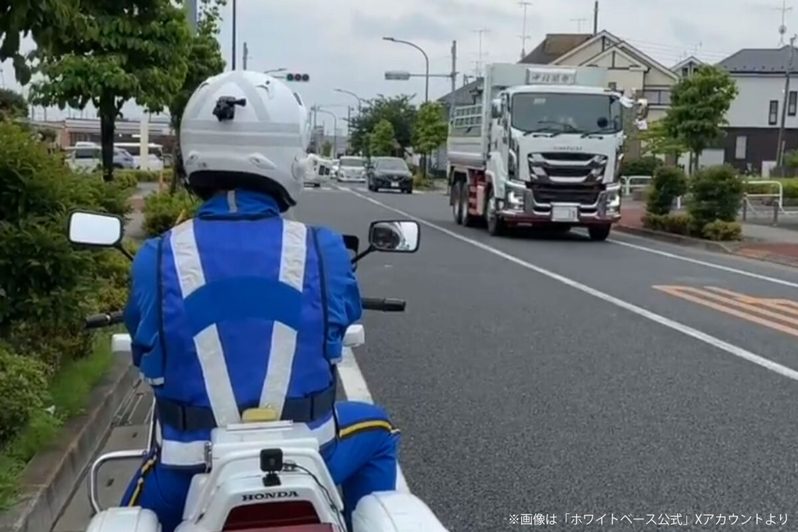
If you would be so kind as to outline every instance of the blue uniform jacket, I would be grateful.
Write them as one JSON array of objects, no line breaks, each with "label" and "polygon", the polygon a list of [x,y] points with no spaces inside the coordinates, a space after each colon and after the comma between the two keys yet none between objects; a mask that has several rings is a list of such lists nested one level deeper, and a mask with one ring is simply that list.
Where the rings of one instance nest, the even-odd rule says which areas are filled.
[{"label": "blue uniform jacket", "polygon": [[[341,357],[343,337],[348,326],[358,321],[362,315],[361,297],[349,256],[341,235],[327,228],[320,228],[317,233],[320,251],[324,255],[328,295],[328,322],[327,355],[333,360]],[[133,362],[138,368],[143,355],[157,352],[160,348],[157,274],[158,264],[157,256],[158,238],[146,240],[135,257],[132,268],[132,286],[123,319],[132,339]],[[228,217],[232,218],[251,215],[278,214],[279,210],[275,201],[268,195],[239,189],[236,193],[236,212],[231,212],[225,195],[215,196],[202,205],[198,214]]]}]

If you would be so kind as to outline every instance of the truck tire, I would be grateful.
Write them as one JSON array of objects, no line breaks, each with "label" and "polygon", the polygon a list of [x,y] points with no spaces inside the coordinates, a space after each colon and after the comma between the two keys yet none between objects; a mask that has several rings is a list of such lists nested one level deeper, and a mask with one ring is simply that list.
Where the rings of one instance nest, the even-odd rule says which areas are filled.
[{"label": "truck tire", "polygon": [[503,220],[497,215],[495,205],[493,188],[491,187],[488,192],[485,202],[485,209],[484,209],[487,228],[490,235],[493,236],[503,236],[506,232],[506,226]]},{"label": "truck tire", "polygon": [[454,220],[457,225],[462,225],[463,221],[463,217],[461,197],[461,190],[462,182],[458,181],[452,184],[450,192],[450,201]]},{"label": "truck tire", "polygon": [[460,205],[462,220],[462,225],[469,227],[474,227],[479,223],[478,217],[472,215],[468,213],[469,207],[468,186],[467,182],[460,182]]},{"label": "truck tire", "polygon": [[592,241],[605,241],[609,236],[611,231],[611,227],[610,223],[605,225],[597,225],[588,227],[589,236]]}]

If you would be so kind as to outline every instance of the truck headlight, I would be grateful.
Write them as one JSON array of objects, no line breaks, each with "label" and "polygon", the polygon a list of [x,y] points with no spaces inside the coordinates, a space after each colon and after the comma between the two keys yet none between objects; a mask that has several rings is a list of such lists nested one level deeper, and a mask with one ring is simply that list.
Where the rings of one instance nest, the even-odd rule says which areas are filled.
[{"label": "truck headlight", "polygon": [[606,203],[608,210],[616,210],[620,208],[621,199],[620,194],[620,187],[614,187],[610,188],[606,191]]},{"label": "truck headlight", "polygon": [[621,175],[621,169],[625,154],[621,153],[617,156],[615,169],[613,182],[619,182]]},{"label": "truck headlight", "polygon": [[513,207],[522,207],[524,203],[524,199],[523,194],[519,192],[514,190],[510,190],[507,194],[507,200],[509,204]]}]

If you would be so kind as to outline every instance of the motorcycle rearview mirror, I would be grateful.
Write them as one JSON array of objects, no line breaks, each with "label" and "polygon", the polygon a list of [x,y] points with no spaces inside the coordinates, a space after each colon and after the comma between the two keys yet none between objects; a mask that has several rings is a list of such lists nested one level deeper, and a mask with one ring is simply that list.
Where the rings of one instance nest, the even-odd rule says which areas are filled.
[{"label": "motorcycle rearview mirror", "polygon": [[418,223],[414,221],[402,220],[392,220],[390,221],[376,221],[371,224],[369,232],[369,243],[374,251],[401,253],[413,253],[417,251],[419,247],[420,235],[420,228]]},{"label": "motorcycle rearview mirror", "polygon": [[76,211],[70,214],[68,225],[68,237],[71,243],[84,246],[95,247],[117,248],[130,258],[132,258],[126,250],[120,245],[124,234],[124,225],[121,217],[109,214],[80,211]]}]

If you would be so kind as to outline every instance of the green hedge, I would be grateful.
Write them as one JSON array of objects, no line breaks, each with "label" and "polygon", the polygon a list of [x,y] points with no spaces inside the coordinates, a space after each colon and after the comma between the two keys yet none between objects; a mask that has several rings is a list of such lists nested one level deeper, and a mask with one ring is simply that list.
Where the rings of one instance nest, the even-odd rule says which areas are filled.
[{"label": "green hedge", "polygon": [[621,174],[624,176],[629,176],[642,175],[653,176],[656,170],[665,164],[659,159],[655,157],[642,157],[644,158],[632,159],[626,159],[622,162],[621,169]]},{"label": "green hedge", "polygon": [[[158,183],[162,172],[141,170],[121,169],[114,170],[114,179],[123,178],[127,179],[128,178],[135,180],[135,183]],[[164,170],[163,176],[165,182],[168,181],[171,171]]]},{"label": "green hedge", "polygon": [[64,166],[59,155],[52,153],[26,130],[8,122],[0,121],[0,236],[0,396],[0,446],[5,445],[24,424],[28,417],[42,405],[46,388],[40,383],[57,375],[65,363],[83,358],[91,351],[93,336],[83,329],[86,314],[122,308],[129,282],[129,263],[112,251],[77,249],[67,240],[68,214],[77,209],[106,212],[122,215],[129,213],[128,198],[137,185],[130,179],[119,179],[107,184],[95,175],[75,174]]},{"label": "green hedge", "polygon": [[179,219],[184,220],[194,216],[200,204],[200,200],[183,189],[174,194],[160,193],[147,196],[143,210],[144,216],[143,230],[148,237],[154,237],[162,234],[173,227]]},{"label": "green hedge", "polygon": [[683,171],[680,168],[663,166],[656,169],[646,198],[647,211],[656,214],[667,214],[669,213],[676,198],[684,195],[687,190],[687,179]]},{"label": "green hedge", "polygon": [[[798,199],[798,178],[771,179],[763,178],[765,180],[773,180],[781,182],[785,199]],[[773,185],[764,185],[748,184],[746,183],[744,188],[746,193],[755,194],[765,194],[774,193],[777,188]]]},{"label": "green hedge", "polygon": [[742,239],[742,226],[738,223],[718,220],[708,223],[701,227],[698,226],[691,215],[686,213],[673,213],[664,215],[651,213],[646,213],[643,218],[643,226],[653,230],[717,241],[736,241]]}]

